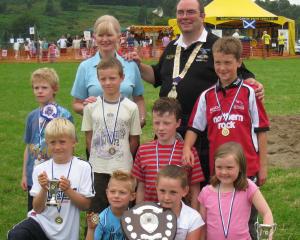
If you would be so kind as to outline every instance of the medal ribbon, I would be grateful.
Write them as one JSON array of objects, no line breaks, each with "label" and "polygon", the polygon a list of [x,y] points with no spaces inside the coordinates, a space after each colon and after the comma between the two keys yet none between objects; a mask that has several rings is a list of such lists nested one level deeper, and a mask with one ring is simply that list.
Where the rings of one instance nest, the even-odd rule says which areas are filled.
[{"label": "medal ribbon", "polygon": [[189,69],[197,54],[201,48],[203,43],[199,43],[194,49],[188,59],[188,60],[185,65],[184,68],[181,73],[179,73],[180,67],[180,66],[181,46],[177,45],[176,50],[174,61],[173,72],[172,79],[173,77],[173,85],[177,85],[184,77]]},{"label": "medal ribbon", "polygon": [[[57,108],[56,104],[52,103],[48,103],[48,104],[44,106],[44,107],[40,109],[39,120],[39,154],[41,154],[42,142],[42,133],[44,129],[47,122],[47,121],[51,121],[53,118],[52,119],[48,116],[43,113],[45,112],[43,112],[46,107],[48,107],[52,106],[50,107],[56,110],[52,110],[57,112]],[[43,119],[43,122],[40,121]],[[54,118],[56,117],[55,115]]]},{"label": "medal ribbon", "polygon": [[[159,152],[158,145],[158,141],[157,139],[156,148],[156,159],[157,173],[159,170],[159,166],[160,168],[159,163]],[[172,158],[174,153],[175,147],[177,143],[177,140],[175,140],[175,141],[172,148],[170,157],[168,161],[168,164],[169,166],[172,161]]]},{"label": "medal ribbon", "polygon": [[104,97],[100,97],[102,98],[102,112],[105,126],[106,132],[107,132],[110,144],[113,145],[113,143],[115,139],[115,131],[117,123],[118,116],[120,107],[121,97],[120,95],[118,102],[118,104],[116,116],[114,126],[112,137],[110,136],[106,121],[105,117],[104,104]]},{"label": "medal ribbon", "polygon": [[[59,214],[60,217],[60,212],[61,210],[64,197],[64,191],[62,194],[61,201],[59,205],[58,207],[57,205],[57,210]],[[69,175],[71,170],[73,159],[72,157],[72,160],[71,160],[67,175],[67,179],[69,179]],[[52,179],[54,179],[54,173],[53,162],[53,158],[52,160]]]},{"label": "medal ribbon", "polygon": [[242,85],[243,85],[243,80],[240,80],[240,84],[238,89],[232,102],[229,110],[227,113],[227,115],[223,112],[221,106],[218,96],[216,88],[217,88],[217,84],[215,87],[215,94],[218,106],[219,107],[223,118],[225,122],[226,123],[230,115],[232,109],[239,93]]},{"label": "medal ribbon", "polygon": [[[42,132],[45,127],[45,125],[47,121],[46,119],[41,116],[41,115],[40,113],[39,120],[39,154],[41,153],[42,143]],[[43,118],[43,122],[42,123],[40,122]]]},{"label": "medal ribbon", "polygon": [[227,223],[227,227],[225,227],[225,225],[223,215],[221,204],[221,198],[220,187],[220,183],[218,186],[218,201],[219,211],[221,219],[223,230],[225,238],[229,237],[228,236],[229,229],[232,213],[233,204],[235,196],[236,191],[235,188],[232,194],[230,206],[228,219]]}]

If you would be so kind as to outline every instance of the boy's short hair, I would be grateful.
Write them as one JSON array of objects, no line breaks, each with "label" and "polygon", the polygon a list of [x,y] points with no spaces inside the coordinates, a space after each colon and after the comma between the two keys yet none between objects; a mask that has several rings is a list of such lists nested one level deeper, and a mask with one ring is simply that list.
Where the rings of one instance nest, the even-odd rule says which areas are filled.
[{"label": "boy's short hair", "polygon": [[160,115],[162,115],[166,113],[173,114],[175,115],[177,121],[182,118],[181,117],[182,111],[180,103],[177,100],[177,99],[165,97],[161,97],[154,102],[154,104],[152,108],[152,113],[155,112],[159,114]]},{"label": "boy's short hair", "polygon": [[234,37],[230,36],[231,37],[223,37],[218,39],[213,45],[212,49],[213,53],[219,52],[225,54],[232,54],[237,60],[241,59],[242,53],[242,44],[240,40]]},{"label": "boy's short hair", "polygon": [[117,58],[113,57],[106,59],[99,61],[101,62],[97,65],[97,75],[99,80],[99,73],[98,73],[100,70],[104,70],[113,68],[118,70],[119,76],[123,77],[122,76],[124,75],[123,68],[122,64],[121,63]]},{"label": "boy's short hair", "polygon": [[45,129],[45,138],[47,142],[50,139],[66,136],[76,141],[76,135],[75,128],[74,124],[70,121],[68,119],[59,117],[60,118],[55,118],[48,123]]},{"label": "boy's short hair", "polygon": [[38,82],[45,82],[49,83],[52,88],[53,89],[58,90],[59,84],[59,78],[57,73],[53,68],[49,68],[45,67],[46,68],[40,68],[34,71],[31,75],[31,83],[32,85]]},{"label": "boy's short hair", "polygon": [[184,167],[183,167],[176,165],[167,165],[164,167],[158,172],[156,180],[156,183],[159,183],[158,182],[161,177],[165,177],[173,179],[177,179],[180,180],[181,184],[181,187],[184,188],[188,186],[189,185],[187,173]]},{"label": "boy's short hair", "polygon": [[115,180],[124,182],[128,182],[130,187],[129,191],[130,190],[133,194],[135,192],[137,184],[137,180],[136,179],[131,173],[119,170],[117,170],[113,172],[109,181],[108,186],[109,186],[111,180]]}]

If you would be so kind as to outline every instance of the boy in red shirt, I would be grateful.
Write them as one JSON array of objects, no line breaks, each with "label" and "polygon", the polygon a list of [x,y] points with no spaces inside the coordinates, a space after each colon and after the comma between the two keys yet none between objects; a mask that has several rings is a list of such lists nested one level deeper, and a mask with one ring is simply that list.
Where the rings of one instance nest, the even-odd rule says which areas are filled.
[{"label": "boy in red shirt", "polygon": [[[140,146],[136,155],[132,171],[133,175],[137,178],[138,184],[136,202],[147,201],[158,202],[155,184],[157,174],[160,169],[167,165],[176,165],[183,166],[182,156],[183,144],[181,140],[176,139],[177,134],[176,130],[180,125],[181,108],[177,100],[164,97],[157,100],[152,108],[153,118],[153,129],[157,139],[144,144]],[[187,169],[189,180],[191,199],[191,206],[196,209],[198,209],[197,197],[200,191],[200,182],[204,181],[204,177],[202,171],[199,158],[196,150],[192,147],[192,153],[195,159],[195,163],[193,167]]]}]

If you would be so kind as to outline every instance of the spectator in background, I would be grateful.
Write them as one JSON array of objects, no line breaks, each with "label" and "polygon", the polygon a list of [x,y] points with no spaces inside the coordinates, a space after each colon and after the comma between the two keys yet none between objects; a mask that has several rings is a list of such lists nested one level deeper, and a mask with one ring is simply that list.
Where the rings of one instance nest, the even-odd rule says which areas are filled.
[{"label": "spectator in background", "polygon": [[78,34],[77,36],[76,34],[75,39],[73,39],[72,44],[74,52],[75,59],[79,59],[80,57],[80,46],[81,38],[80,40]]},{"label": "spectator in background", "polygon": [[280,32],[279,36],[278,37],[278,47],[279,55],[282,56],[283,56],[283,52],[285,43],[285,39],[286,41],[284,34],[283,36],[283,32]]},{"label": "spectator in background", "polygon": [[135,41],[134,34],[132,33],[130,33],[127,39],[127,47],[129,48],[133,48],[134,46],[134,39]]},{"label": "spectator in background", "polygon": [[60,39],[57,41],[57,45],[60,50],[60,54],[62,55],[66,54],[67,48],[67,40],[63,34]]},{"label": "spectator in background", "polygon": [[232,37],[238,38],[238,40],[240,36],[239,33],[239,29],[235,29],[235,31],[232,35]]},{"label": "spectator in background", "polygon": [[14,41],[13,47],[14,51],[14,55],[15,59],[18,59],[19,58],[19,54],[20,44],[17,40],[15,43]]},{"label": "spectator in background", "polygon": [[30,45],[28,40],[26,40],[24,44],[25,58],[28,60],[30,60],[31,57],[30,52]]},{"label": "spectator in background", "polygon": [[67,34],[67,43],[66,44],[67,48],[72,47],[73,39],[71,35],[69,34]]},{"label": "spectator in background", "polygon": [[269,57],[270,46],[271,40],[271,36],[266,32],[268,31],[263,31],[262,39],[263,43],[263,58],[267,57],[265,56]]},{"label": "spectator in background", "polygon": [[47,40],[45,39],[47,38],[43,38],[43,40],[41,44],[42,54],[42,60],[45,61],[47,60],[48,56],[48,50],[49,44]]},{"label": "spectator in background", "polygon": [[56,58],[56,52],[57,48],[54,42],[52,42],[49,47],[49,57],[50,63],[51,63],[55,62]]}]

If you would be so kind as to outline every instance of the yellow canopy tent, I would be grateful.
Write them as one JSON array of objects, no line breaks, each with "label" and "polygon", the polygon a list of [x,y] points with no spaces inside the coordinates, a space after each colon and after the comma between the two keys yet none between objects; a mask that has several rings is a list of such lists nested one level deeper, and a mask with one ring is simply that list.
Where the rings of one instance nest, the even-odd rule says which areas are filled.
[{"label": "yellow canopy tent", "polygon": [[[217,26],[220,27],[226,23],[231,24],[242,24],[242,20],[245,19],[255,20],[259,23],[267,22],[280,25],[283,27],[287,22],[289,34],[289,53],[295,55],[295,21],[281,16],[277,16],[260,7],[251,0],[215,0],[207,5],[205,9],[206,16],[204,22],[212,25],[216,28]],[[169,25],[173,27],[173,30],[175,34],[181,33],[177,25],[176,19],[169,19]]]}]

